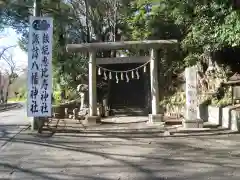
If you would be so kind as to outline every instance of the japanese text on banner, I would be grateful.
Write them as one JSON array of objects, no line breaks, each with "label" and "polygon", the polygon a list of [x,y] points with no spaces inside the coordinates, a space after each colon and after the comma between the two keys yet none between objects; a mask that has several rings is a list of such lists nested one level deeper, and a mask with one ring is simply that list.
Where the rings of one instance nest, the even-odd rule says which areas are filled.
[{"label": "japanese text on banner", "polygon": [[33,117],[42,117],[51,116],[51,110],[52,104],[51,100],[52,90],[52,45],[53,22],[52,18],[44,17],[30,17],[29,45],[28,60],[28,102],[28,116]]}]

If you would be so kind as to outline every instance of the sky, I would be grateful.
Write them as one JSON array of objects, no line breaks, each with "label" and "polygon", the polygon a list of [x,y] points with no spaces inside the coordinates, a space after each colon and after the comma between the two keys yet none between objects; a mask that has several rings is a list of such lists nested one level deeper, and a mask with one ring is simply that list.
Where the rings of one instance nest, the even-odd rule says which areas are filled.
[{"label": "sky", "polygon": [[[2,32],[0,34],[0,53],[2,48],[13,45],[17,45],[18,43],[18,39],[20,36],[11,28],[7,28]],[[22,50],[21,50],[19,46],[16,46],[18,47],[12,48],[7,52],[8,54],[12,54],[14,62],[16,62],[16,64],[18,68],[23,69],[27,67],[27,62],[28,60],[27,53]],[[8,67],[8,66],[1,58],[0,60],[0,69],[7,69]]]}]

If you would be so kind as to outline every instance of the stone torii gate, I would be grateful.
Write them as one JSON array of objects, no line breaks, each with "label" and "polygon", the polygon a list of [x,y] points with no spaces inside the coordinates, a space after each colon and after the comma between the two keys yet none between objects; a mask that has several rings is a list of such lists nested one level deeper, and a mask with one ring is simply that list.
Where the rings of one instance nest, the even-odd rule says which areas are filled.
[{"label": "stone torii gate", "polygon": [[[97,95],[96,78],[97,80],[96,73],[97,69],[96,68],[97,63],[96,54],[97,51],[106,50],[115,50],[138,49],[136,50],[145,49],[150,49],[150,73],[151,95],[151,104],[152,114],[149,114],[149,122],[160,121],[162,116],[159,112],[159,95],[157,67],[157,50],[166,47],[170,46],[177,45],[177,40],[148,40],[146,41],[133,41],[111,42],[88,43],[78,44],[68,44],[66,48],[68,52],[89,52],[89,111],[89,119],[93,120],[98,118],[97,113]],[[130,57],[130,61],[131,63],[131,58],[135,59],[134,63],[136,63],[136,57]],[[116,58],[110,58],[113,62],[116,61]],[[100,58],[102,62],[106,58]],[[109,62],[109,58],[107,58]],[[140,61],[142,61],[140,57]]]}]

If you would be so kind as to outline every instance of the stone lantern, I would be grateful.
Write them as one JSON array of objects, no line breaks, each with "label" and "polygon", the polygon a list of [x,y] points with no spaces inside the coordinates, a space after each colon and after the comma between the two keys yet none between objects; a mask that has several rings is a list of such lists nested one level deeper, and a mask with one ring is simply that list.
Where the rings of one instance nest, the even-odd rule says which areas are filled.
[{"label": "stone lantern", "polygon": [[235,101],[239,101],[240,99],[240,75],[239,73],[235,73],[234,75],[230,77],[226,83],[223,84],[230,86],[231,86],[232,94],[232,103],[233,105],[237,102]]}]

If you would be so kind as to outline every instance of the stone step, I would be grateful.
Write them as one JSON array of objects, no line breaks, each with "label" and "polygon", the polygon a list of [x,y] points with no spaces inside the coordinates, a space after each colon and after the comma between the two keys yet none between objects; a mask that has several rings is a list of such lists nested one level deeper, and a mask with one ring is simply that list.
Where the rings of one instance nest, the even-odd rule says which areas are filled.
[{"label": "stone step", "polygon": [[[117,126],[115,125],[121,126],[125,126],[128,124],[135,124],[135,126],[138,126],[138,124],[145,123],[149,120],[148,119],[147,117],[143,117],[139,116],[141,117],[110,117],[102,120],[96,124],[95,125],[97,126],[101,124],[107,126],[105,125],[112,126]],[[85,124],[85,121],[83,120],[65,119],[59,119],[61,120],[56,119],[52,119],[52,120],[45,124],[49,126],[54,127],[57,125],[59,127],[75,127],[90,126],[94,126],[94,124]]]},{"label": "stone step", "polygon": [[[122,124],[137,123],[148,122],[148,118],[143,116],[142,118],[141,115],[138,119],[138,117],[123,117],[120,116],[116,117],[111,117],[103,119],[101,119],[101,123],[104,124]],[[59,119],[61,120],[56,119],[52,119],[49,123],[49,124],[56,125],[57,123],[62,126],[65,125],[73,126],[75,125],[77,126],[83,124],[83,122],[82,120],[68,119]],[[167,126],[182,125],[182,120],[176,119],[168,119],[164,121],[165,125]],[[208,122],[204,122],[203,128],[218,128],[219,126],[220,125],[210,123]],[[156,125],[156,123],[153,124]]]},{"label": "stone step", "polygon": [[58,126],[57,128],[54,126],[45,127],[44,126],[43,131],[47,131],[75,133],[95,133],[114,134],[121,134],[123,135],[135,133],[141,133],[142,135],[151,133],[155,133],[162,134],[164,131],[164,125],[154,126],[149,125],[149,126],[145,123],[139,123],[136,125],[135,123],[134,125],[132,124],[125,126],[113,125],[107,126],[109,125],[99,125],[82,127]]},{"label": "stone step", "polygon": [[[166,125],[180,125],[182,124],[182,120],[184,119],[180,118],[176,118],[164,117],[164,121]],[[214,124],[209,122],[204,122],[203,127],[206,128],[218,128],[219,126],[218,124]]]},{"label": "stone step", "polygon": [[170,131],[174,134],[186,134],[199,133],[214,132],[227,131],[230,129],[226,128],[221,128],[223,127],[215,128],[190,128],[178,127],[175,129],[171,129]]},{"label": "stone step", "polygon": [[206,128],[216,128],[220,127],[220,125],[211,123],[209,122],[204,122],[203,127]]},{"label": "stone step", "polygon": [[101,123],[106,124],[124,124],[137,123],[146,122],[148,121],[148,117],[146,116],[139,116],[133,117],[125,116],[118,115],[114,116],[101,119]]},{"label": "stone step", "polygon": [[114,116],[115,115],[124,115],[139,116],[148,114],[144,108],[113,108],[115,109],[111,109],[111,110]]},{"label": "stone step", "polygon": [[128,132],[142,132],[146,133],[153,132],[157,132],[162,133],[164,128],[164,122],[157,124],[150,124],[146,123],[147,121],[147,117],[143,117],[137,121],[132,117],[128,117],[128,118],[117,118],[120,122],[121,120],[122,119],[126,119],[124,120],[128,122],[107,123],[91,124],[82,124],[82,121],[75,120],[71,119],[60,120],[54,119],[47,125],[43,126],[43,131],[53,131],[58,132],[56,131],[63,132],[85,132],[97,132],[95,131],[102,132],[106,132],[110,133],[121,132],[123,133]]},{"label": "stone step", "polygon": [[181,125],[182,123],[182,119],[178,118],[166,117],[165,115],[164,120],[165,124],[168,125]]}]

